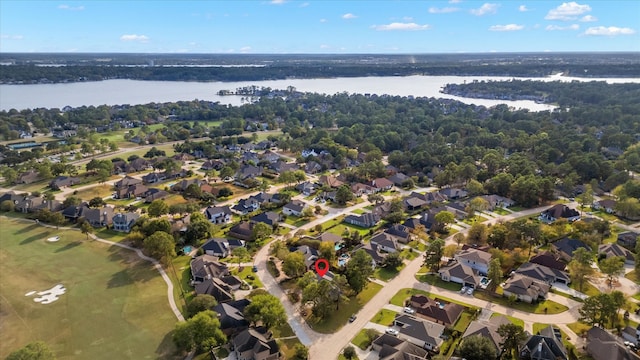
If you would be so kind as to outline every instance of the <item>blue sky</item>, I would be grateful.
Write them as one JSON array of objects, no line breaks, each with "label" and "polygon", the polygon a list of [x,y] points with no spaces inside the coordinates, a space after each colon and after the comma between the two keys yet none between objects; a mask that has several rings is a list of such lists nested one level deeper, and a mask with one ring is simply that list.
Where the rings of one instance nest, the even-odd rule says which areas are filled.
[{"label": "blue sky", "polygon": [[226,1],[46,1],[0,0],[0,52],[131,52],[154,53],[423,53],[561,51],[640,51],[640,1],[514,1],[473,1],[465,0],[421,1],[275,0],[253,1],[246,0]]}]

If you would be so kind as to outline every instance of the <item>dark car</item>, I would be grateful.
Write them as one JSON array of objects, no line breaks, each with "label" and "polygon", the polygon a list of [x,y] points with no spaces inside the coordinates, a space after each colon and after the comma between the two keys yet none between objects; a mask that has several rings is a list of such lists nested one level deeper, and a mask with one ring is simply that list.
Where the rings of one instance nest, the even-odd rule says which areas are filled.
[{"label": "dark car", "polygon": [[349,322],[351,323],[355,321],[356,320],[356,316],[355,314],[353,315],[349,318]]},{"label": "dark car", "polygon": [[252,268],[252,272],[257,272],[258,270],[257,266],[254,265]]}]

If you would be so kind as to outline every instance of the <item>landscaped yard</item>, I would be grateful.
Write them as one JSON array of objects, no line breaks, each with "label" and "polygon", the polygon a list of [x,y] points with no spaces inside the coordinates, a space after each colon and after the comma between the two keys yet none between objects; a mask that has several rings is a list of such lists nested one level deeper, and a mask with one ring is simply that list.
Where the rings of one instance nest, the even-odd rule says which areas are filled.
[{"label": "landscaped yard", "polygon": [[339,310],[334,313],[331,317],[322,321],[315,323],[311,322],[310,325],[315,331],[323,333],[332,333],[336,331],[347,323],[350,316],[357,313],[382,287],[381,285],[374,283],[369,283],[363,291],[355,297],[350,298],[346,304],[341,304]]},{"label": "landscaped yard", "polygon": [[230,270],[231,274],[237,276],[241,279],[245,281],[255,289],[263,287],[263,285],[260,280],[255,273],[252,272],[252,268],[248,266],[244,266],[242,271],[238,273],[239,267],[232,267]]},{"label": "landscaped yard", "polygon": [[96,184],[96,185],[86,188],[76,191],[78,192],[74,196],[81,198],[83,200],[87,201],[93,198],[98,197],[103,198],[108,197],[114,192],[113,185],[105,184]]},{"label": "landscaped yard", "polygon": [[390,310],[384,309],[382,309],[369,321],[379,324],[387,326],[391,326],[397,314],[396,312]]},{"label": "landscaped yard", "polygon": [[[0,307],[3,313],[2,340],[0,344],[0,358],[32,341],[41,340],[47,343],[60,359],[79,358],[108,359],[179,358],[174,356],[175,349],[169,334],[177,321],[168,304],[165,283],[150,263],[139,259],[133,252],[86,239],[79,231],[50,229],[8,218],[0,218],[4,233],[0,238]],[[66,293],[61,295],[58,301],[45,305],[33,301],[37,295],[24,296],[33,291],[42,291],[50,289],[59,284],[66,288]],[[60,235],[60,241],[48,243],[47,238]]]},{"label": "landscaped yard", "polygon": [[443,281],[439,276],[431,274],[427,275],[416,275],[416,280],[427,283],[431,285],[435,286],[449,290],[456,291],[460,291],[463,285],[455,283]]},{"label": "landscaped yard", "polygon": [[384,281],[388,281],[397,276],[400,271],[405,267],[405,264],[402,264],[401,266],[397,268],[383,267],[378,267],[374,272],[374,276],[379,279]]},{"label": "landscaped yard", "polygon": [[353,344],[360,348],[360,349],[365,350],[367,349],[368,345],[370,345],[370,341],[367,335],[367,329],[362,329],[354,338],[351,342]]},{"label": "landscaped yard", "polygon": [[557,314],[568,310],[568,307],[550,300],[547,300],[539,303],[531,304],[517,301],[512,303],[511,304],[507,298],[500,296],[499,297],[493,296],[483,291],[476,291],[473,295],[477,298],[518,310],[531,313],[540,314]]},{"label": "landscaped yard", "polygon": [[408,299],[410,296],[420,294],[425,295],[429,295],[429,293],[425,291],[420,290],[411,288],[404,288],[406,289],[402,289],[395,294],[390,301],[391,304],[404,307],[405,305],[404,301]]},{"label": "landscaped yard", "polygon": [[639,279],[635,270],[632,271],[626,274],[625,275],[626,278],[636,283],[636,284],[640,284],[640,277]]},{"label": "landscaped yard", "polygon": [[491,318],[499,316],[504,316],[512,323],[519,326],[524,327],[524,321],[521,319],[516,318],[508,315],[497,313],[493,313],[491,316]]}]

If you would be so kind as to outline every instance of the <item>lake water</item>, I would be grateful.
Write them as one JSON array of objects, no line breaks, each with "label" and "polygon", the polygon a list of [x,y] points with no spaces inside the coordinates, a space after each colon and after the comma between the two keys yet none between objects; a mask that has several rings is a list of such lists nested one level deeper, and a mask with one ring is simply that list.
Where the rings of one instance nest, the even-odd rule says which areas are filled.
[{"label": "lake water", "polygon": [[[61,84],[0,85],[0,110],[39,108],[62,108],[66,106],[112,105],[125,104],[135,105],[156,102],[190,101],[195,99],[219,102],[223,104],[239,105],[243,103],[241,96],[217,96],[218,90],[233,90],[237,88],[253,85],[275,89],[285,89],[289,86],[295,87],[298,91],[322,93],[330,95],[343,92],[351,93],[445,98],[458,100],[468,104],[484,105],[488,107],[500,104],[537,111],[554,110],[553,106],[524,100],[514,101],[479,99],[467,98],[439,93],[440,89],[448,83],[462,83],[475,81],[506,80],[515,79],[512,77],[468,76],[409,76],[405,77],[370,77],[311,79],[295,79],[264,81],[232,82],[181,82],[159,81],[117,80]],[[547,81],[559,80],[566,81],[606,81],[610,83],[632,82],[640,84],[640,78],[585,79],[564,77],[557,75],[545,78],[534,78],[534,80]],[[516,78],[524,80],[529,78]]]}]

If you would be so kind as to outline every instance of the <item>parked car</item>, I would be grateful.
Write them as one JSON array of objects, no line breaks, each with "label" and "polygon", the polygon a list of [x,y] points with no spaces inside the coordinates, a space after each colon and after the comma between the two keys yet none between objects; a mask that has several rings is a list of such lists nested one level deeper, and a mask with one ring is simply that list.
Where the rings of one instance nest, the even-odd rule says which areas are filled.
[{"label": "parked car", "polygon": [[463,286],[460,291],[461,294],[463,294],[467,291],[467,287],[465,286]]},{"label": "parked car", "polygon": [[351,315],[350,319],[349,317],[349,322],[351,323],[355,321],[356,319],[356,315],[354,314],[355,315]]},{"label": "parked car", "polygon": [[252,268],[252,272],[257,272],[258,270],[257,266],[254,265]]},{"label": "parked car", "polygon": [[410,314],[414,314],[415,312],[415,310],[409,307],[404,307],[404,312]]},{"label": "parked car", "polygon": [[387,328],[385,331],[385,333],[393,336],[398,336],[399,332],[398,330],[391,328]]},{"label": "parked car", "polygon": [[474,290],[473,288],[469,288],[466,293],[468,294],[466,295],[472,295]]}]

